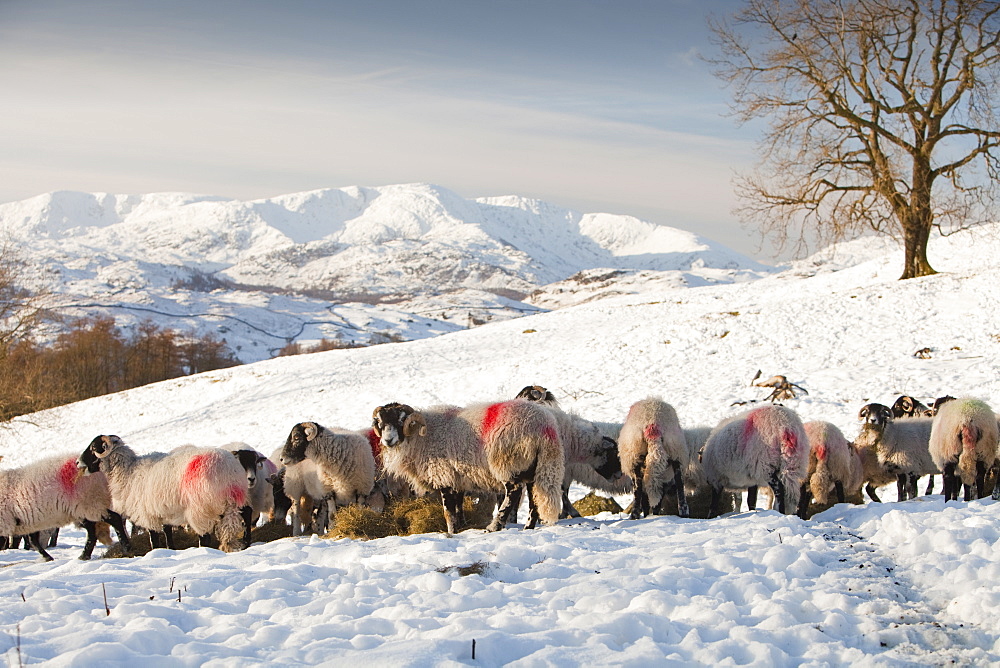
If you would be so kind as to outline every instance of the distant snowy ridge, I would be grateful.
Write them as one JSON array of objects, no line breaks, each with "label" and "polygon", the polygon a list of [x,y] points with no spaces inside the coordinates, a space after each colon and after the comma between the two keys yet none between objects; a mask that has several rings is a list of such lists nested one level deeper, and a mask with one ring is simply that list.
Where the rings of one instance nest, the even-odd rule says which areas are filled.
[{"label": "distant snowy ridge", "polygon": [[529,304],[519,301],[551,284],[596,269],[627,274],[631,283],[649,280],[678,287],[754,279],[774,269],[695,235],[626,216],[598,213],[583,214],[532,199],[513,196],[467,199],[439,186],[414,184],[367,188],[327,189],[249,201],[176,193],[122,195],[55,192],[0,206],[0,232],[23,248],[38,284],[56,294],[55,306],[70,316],[109,312],[128,326],[148,317],[163,325],[220,331],[245,362],[264,359],[290,340],[308,341],[324,337],[363,341],[376,331],[414,339],[562,305],[561,301],[541,298]]}]

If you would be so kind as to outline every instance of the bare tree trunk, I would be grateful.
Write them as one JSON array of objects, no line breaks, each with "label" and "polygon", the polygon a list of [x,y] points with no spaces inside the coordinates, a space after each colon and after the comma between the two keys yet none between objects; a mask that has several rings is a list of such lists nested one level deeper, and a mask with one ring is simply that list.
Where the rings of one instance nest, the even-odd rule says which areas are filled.
[{"label": "bare tree trunk", "polygon": [[927,249],[931,228],[930,221],[931,217],[929,213],[925,215],[918,214],[913,216],[903,225],[904,235],[904,270],[900,280],[931,275],[938,273],[931,266],[927,258]]}]

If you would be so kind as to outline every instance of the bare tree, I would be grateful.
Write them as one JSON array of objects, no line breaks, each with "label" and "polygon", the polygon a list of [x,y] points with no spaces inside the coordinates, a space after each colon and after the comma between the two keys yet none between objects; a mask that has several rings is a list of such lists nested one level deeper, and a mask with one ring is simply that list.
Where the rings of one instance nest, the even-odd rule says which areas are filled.
[{"label": "bare tree", "polygon": [[756,169],[736,181],[743,215],[773,237],[779,248],[794,242],[801,251],[811,233],[822,243],[850,238],[869,228],[903,242],[905,253],[904,279],[936,273],[927,260],[927,243],[933,227],[947,233],[987,220],[992,213],[1000,170],[1000,120],[995,110],[1000,103],[1000,4],[994,0],[747,0],[742,9],[729,19],[710,22],[722,55],[712,61],[719,76],[733,87],[734,113],[741,122],[767,118],[769,125],[761,141],[762,160]]}]

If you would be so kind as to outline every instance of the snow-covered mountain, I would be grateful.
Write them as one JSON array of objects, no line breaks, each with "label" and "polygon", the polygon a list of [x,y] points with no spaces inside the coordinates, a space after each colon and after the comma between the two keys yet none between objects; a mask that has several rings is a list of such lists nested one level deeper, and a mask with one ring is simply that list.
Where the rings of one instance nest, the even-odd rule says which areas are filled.
[{"label": "snow-covered mountain", "polygon": [[37,284],[53,292],[56,306],[69,316],[108,312],[126,326],[148,318],[162,325],[220,331],[244,362],[265,359],[290,340],[306,342],[324,337],[365,343],[376,331],[413,340],[574,302],[548,295],[547,286],[593,270],[622,277],[620,292],[635,292],[635,284],[650,281],[682,286],[748,280],[768,274],[772,268],[687,232],[620,215],[582,214],[534,200],[511,196],[469,200],[438,186],[418,184],[367,188],[328,189],[248,202],[176,193],[121,195],[56,192],[0,206],[0,234],[20,245]]},{"label": "snow-covered mountain", "polygon": [[[290,537],[229,555],[210,549],[156,550],[141,558],[78,561],[83,533],[65,530],[53,564],[21,551],[0,552],[0,649],[8,663],[244,666],[373,663],[397,666],[513,665],[1000,666],[1000,501],[946,502],[936,494],[900,503],[839,505],[806,521],[772,511],[740,512],[710,520],[657,516],[634,521],[609,513],[528,531],[416,535],[367,541]],[[348,428],[366,427],[375,406],[394,400],[421,406],[507,398],[531,382],[555,391],[563,406],[589,419],[621,421],[632,402],[655,393],[674,405],[683,426],[714,425],[768,392],[748,384],[756,371],[784,375],[810,392],[784,403],[806,420],[831,420],[851,439],[858,433],[857,410],[868,401],[890,402],[902,392],[926,401],[942,394],[977,396],[1000,410],[1000,225],[931,240],[929,256],[939,275],[898,282],[903,252],[869,239],[834,247],[761,280],[677,290],[670,286],[635,283],[638,292],[418,341],[281,358],[159,383],[15,419],[0,429],[2,467],[20,466],[52,452],[79,453],[99,433],[116,433],[142,453],[184,444],[223,445],[239,439],[271,453],[302,419]],[[461,576],[457,567],[481,564],[478,574]]]}]

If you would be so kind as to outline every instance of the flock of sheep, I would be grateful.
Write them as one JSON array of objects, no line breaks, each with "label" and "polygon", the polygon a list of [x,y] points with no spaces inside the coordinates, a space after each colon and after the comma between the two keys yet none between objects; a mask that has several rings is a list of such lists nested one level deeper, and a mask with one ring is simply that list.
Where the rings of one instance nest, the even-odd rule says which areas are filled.
[{"label": "flock of sheep", "polygon": [[[43,533],[74,522],[86,528],[87,539],[81,558],[91,558],[101,522],[114,527],[125,550],[132,550],[125,520],[149,532],[152,547],[174,547],[172,527],[186,527],[201,537],[200,544],[232,551],[249,545],[251,527],[264,515],[285,524],[290,513],[293,536],[309,530],[325,533],[340,506],[363,504],[381,512],[389,500],[415,494],[440,494],[449,534],[464,528],[463,501],[468,493],[499,502],[488,531],[501,530],[514,519],[524,490],[528,491],[529,528],[577,513],[567,498],[571,482],[616,495],[632,490],[631,519],[657,513],[710,517],[742,507],[741,491],[747,490],[747,507],[755,509],[758,488],[763,487],[779,511],[807,516],[811,500],[824,505],[859,498],[863,487],[876,502],[876,488],[896,481],[900,500],[914,497],[919,476],[943,474],[945,500],[956,499],[963,484],[965,501],[987,495],[987,475],[998,478],[998,418],[986,403],[977,399],[942,397],[930,409],[911,397],[900,397],[892,407],[871,403],[860,409],[861,432],[852,444],[832,422],[805,423],[789,408],[771,403],[754,408],[711,427],[681,428],[675,409],[657,397],[633,403],[623,423],[593,422],[562,410],[553,395],[541,386],[527,386],[512,400],[461,407],[448,405],[419,410],[394,402],[374,409],[371,429],[360,431],[327,428],[311,421],[294,425],[283,446],[269,457],[240,442],[219,449],[184,446],[167,453],[137,454],[116,435],[98,435],[79,456],[51,456],[19,469],[0,470],[0,537],[0,548],[22,537],[48,561]],[[707,510],[690,504],[697,499],[709,500]]]}]

